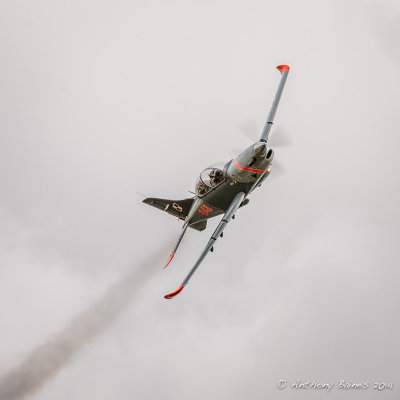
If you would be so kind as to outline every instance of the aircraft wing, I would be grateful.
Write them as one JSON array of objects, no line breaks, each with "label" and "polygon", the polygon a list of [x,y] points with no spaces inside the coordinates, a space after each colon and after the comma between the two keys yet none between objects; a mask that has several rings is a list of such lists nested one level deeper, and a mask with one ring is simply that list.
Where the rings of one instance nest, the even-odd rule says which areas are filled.
[{"label": "aircraft wing", "polygon": [[267,142],[270,130],[273,123],[274,119],[279,103],[286,81],[290,68],[288,65],[280,65],[276,67],[281,72],[281,78],[274,100],[266,121],[262,134],[259,141],[263,141]]},{"label": "aircraft wing", "polygon": [[212,249],[215,243],[222,233],[226,226],[240,206],[245,198],[245,192],[239,192],[235,197],[210,239],[202,253],[197,261],[178,289],[174,292],[168,294],[164,296],[167,300],[172,298],[182,291],[183,287],[187,284],[192,276],[206,256],[208,252]]}]

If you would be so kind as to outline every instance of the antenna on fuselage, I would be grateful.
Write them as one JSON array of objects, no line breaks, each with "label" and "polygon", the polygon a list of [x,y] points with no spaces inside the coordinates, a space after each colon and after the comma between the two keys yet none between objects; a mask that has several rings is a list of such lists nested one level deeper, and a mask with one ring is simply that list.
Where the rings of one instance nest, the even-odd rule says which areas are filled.
[{"label": "antenna on fuselage", "polygon": [[267,142],[269,134],[279,103],[286,81],[290,68],[289,66],[285,65],[280,65],[276,68],[281,72],[281,78],[274,100],[266,121],[260,140],[261,141]]}]

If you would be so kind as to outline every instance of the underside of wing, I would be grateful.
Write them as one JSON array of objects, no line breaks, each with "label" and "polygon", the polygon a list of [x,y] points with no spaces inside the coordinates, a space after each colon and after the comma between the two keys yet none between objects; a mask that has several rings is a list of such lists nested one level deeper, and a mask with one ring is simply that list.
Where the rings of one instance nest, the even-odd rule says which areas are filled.
[{"label": "underside of wing", "polygon": [[208,253],[208,252],[213,251],[213,247],[219,237],[222,237],[223,231],[228,223],[233,218],[235,213],[243,202],[245,198],[245,192],[241,192],[236,195],[228,209],[207,244],[197,261],[184,280],[177,290],[164,296],[164,298],[169,299],[173,298],[182,291],[184,287],[189,281],[192,276],[204,259]]}]

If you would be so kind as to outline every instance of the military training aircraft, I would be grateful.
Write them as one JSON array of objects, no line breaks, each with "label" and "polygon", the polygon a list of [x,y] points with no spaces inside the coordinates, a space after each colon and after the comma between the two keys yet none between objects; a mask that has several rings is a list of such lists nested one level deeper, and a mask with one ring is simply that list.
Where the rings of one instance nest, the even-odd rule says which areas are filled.
[{"label": "military training aircraft", "polygon": [[223,213],[223,217],[197,261],[177,290],[164,296],[167,300],[172,298],[182,291],[209,251],[213,252],[213,247],[218,238],[223,236],[223,231],[230,220],[234,219],[236,211],[250,201],[246,197],[269,176],[275,152],[267,146],[268,138],[290,68],[286,65],[280,65],[276,68],[281,72],[281,79],[271,108],[261,135],[258,141],[240,153],[236,158],[222,164],[215,164],[203,170],[197,180],[194,197],[181,200],[171,200],[155,198],[147,198],[142,201],[166,212],[184,221],[181,234],[164,268],[170,263],[176,252],[188,227],[201,231],[206,228],[207,220]]}]

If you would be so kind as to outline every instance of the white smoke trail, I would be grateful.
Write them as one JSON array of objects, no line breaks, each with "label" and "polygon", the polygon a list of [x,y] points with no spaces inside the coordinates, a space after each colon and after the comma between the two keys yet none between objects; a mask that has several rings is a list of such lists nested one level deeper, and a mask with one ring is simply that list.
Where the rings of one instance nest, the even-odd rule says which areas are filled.
[{"label": "white smoke trail", "polygon": [[160,256],[164,256],[172,246],[168,246],[168,250],[164,249],[152,257],[137,268],[129,275],[114,285],[97,301],[79,314],[59,333],[39,347],[35,348],[19,366],[0,377],[0,400],[13,400],[25,398],[39,389],[60,371],[76,353],[80,350],[92,339],[110,325],[126,306],[130,305],[144,284],[148,282],[155,271],[159,270],[160,265]]}]

